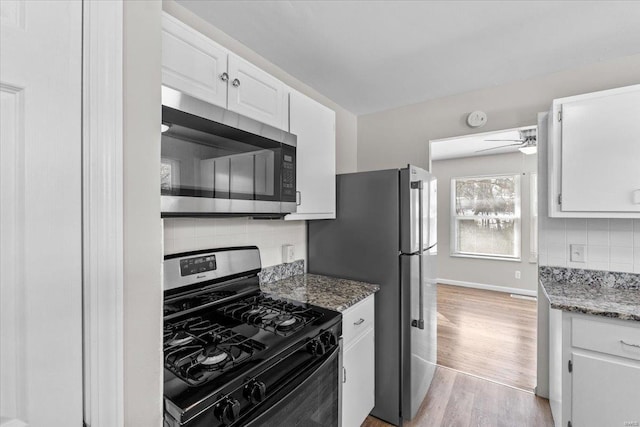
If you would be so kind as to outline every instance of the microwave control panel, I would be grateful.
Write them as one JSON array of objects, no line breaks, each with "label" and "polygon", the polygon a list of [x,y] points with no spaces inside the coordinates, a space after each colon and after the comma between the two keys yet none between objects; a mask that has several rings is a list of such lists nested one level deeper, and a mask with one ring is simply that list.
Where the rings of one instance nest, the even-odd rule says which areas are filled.
[{"label": "microwave control panel", "polygon": [[[282,167],[282,191],[283,201],[288,201],[292,196],[295,201],[296,185],[296,153],[294,147],[283,146]],[[285,198],[284,196],[290,196]]]}]

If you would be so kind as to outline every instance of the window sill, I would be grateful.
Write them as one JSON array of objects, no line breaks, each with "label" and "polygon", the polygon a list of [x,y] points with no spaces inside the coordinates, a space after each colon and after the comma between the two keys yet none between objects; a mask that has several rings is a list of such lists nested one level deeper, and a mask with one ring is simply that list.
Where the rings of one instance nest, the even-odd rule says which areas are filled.
[{"label": "window sill", "polygon": [[454,253],[450,253],[450,257],[465,258],[479,259],[488,260],[502,261],[517,262],[522,262],[521,258],[503,257],[492,256],[476,255],[468,254]]}]

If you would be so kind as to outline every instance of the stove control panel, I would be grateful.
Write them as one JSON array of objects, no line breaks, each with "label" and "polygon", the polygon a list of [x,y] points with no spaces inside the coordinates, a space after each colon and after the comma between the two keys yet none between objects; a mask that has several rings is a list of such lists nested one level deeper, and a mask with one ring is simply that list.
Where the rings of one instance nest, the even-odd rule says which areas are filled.
[{"label": "stove control panel", "polygon": [[216,270],[217,267],[216,262],[216,255],[207,255],[203,256],[183,259],[180,260],[180,273],[182,277],[197,274],[204,273],[208,271]]}]

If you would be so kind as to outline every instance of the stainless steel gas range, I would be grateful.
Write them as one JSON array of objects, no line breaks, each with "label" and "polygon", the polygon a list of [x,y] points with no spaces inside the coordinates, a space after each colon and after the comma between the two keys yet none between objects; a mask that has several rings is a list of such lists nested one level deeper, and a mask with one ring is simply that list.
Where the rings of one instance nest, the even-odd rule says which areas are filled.
[{"label": "stainless steel gas range", "polygon": [[164,288],[164,425],[168,427],[187,426],[338,426],[340,418],[339,384],[341,320],[340,313],[312,305],[276,298],[260,292],[258,274],[261,268],[259,251],[255,246],[198,251],[167,256],[163,264]]}]

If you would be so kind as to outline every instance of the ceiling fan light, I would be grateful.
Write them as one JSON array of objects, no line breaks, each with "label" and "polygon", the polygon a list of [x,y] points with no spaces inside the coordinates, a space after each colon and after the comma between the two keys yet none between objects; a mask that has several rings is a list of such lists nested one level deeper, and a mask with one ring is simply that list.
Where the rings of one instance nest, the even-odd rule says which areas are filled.
[{"label": "ceiling fan light", "polygon": [[524,146],[526,147],[521,147],[520,146],[519,151],[526,155],[536,154],[535,153],[537,152],[537,147],[535,146]]}]

